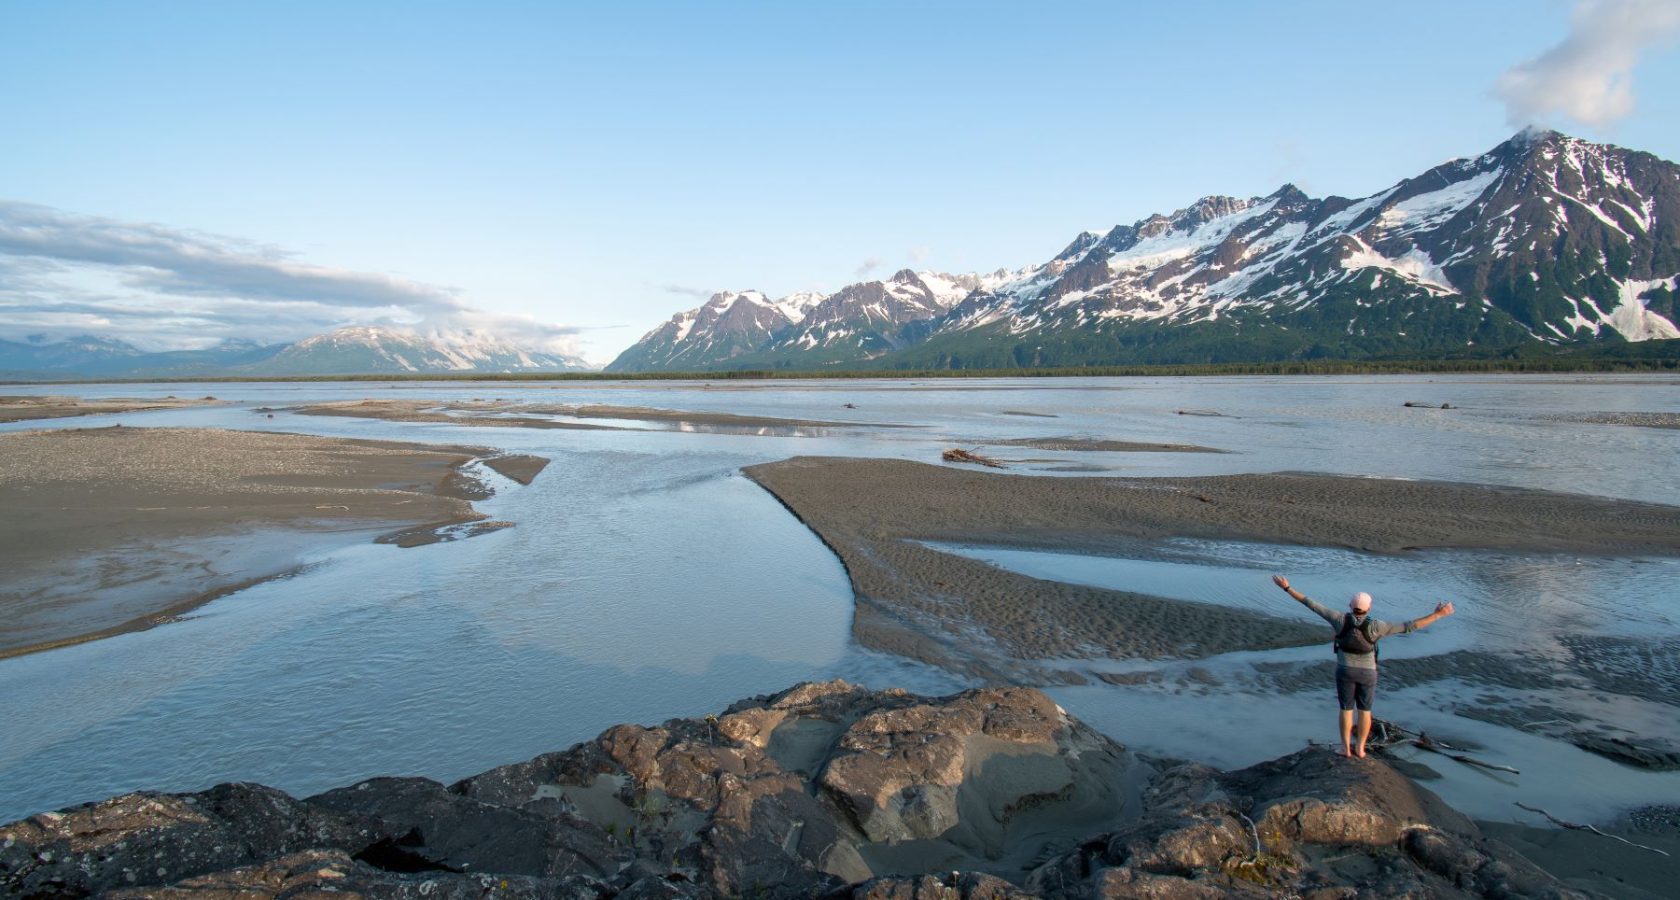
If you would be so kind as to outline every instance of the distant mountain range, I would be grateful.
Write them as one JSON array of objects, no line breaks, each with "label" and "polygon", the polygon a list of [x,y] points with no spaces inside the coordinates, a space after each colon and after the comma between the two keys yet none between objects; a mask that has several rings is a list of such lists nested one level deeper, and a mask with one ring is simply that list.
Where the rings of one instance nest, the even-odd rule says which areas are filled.
[{"label": "distant mountain range", "polygon": [[120,340],[91,336],[48,342],[44,340],[0,341],[0,378],[18,380],[173,377],[253,377],[362,374],[489,373],[580,371],[592,368],[577,357],[525,350],[498,336],[470,330],[422,333],[398,328],[360,326],[341,329],[293,343],[262,345],[247,341],[230,341],[202,350],[146,352]]},{"label": "distant mountain range", "polygon": [[607,367],[607,371],[672,371],[773,366],[786,359],[819,362],[847,362],[875,357],[909,346],[920,337],[913,326],[939,318],[973,291],[1002,283],[1011,273],[983,277],[902,270],[888,280],[853,284],[831,295],[805,291],[772,301],[757,290],[716,293],[702,307],[679,314],[649,333]]},{"label": "distant mountain range", "polygon": [[1490,355],[1538,345],[1595,344],[1680,338],[1680,167],[1649,154],[1530,129],[1475,158],[1450,161],[1366,198],[1311,198],[1290,184],[1263,198],[1207,197],[1182,210],[1078,237],[1043,264],[981,276],[901,271],[888,280],[853,284],[832,295],[800,294],[773,300],[756,291],[720,293],[650,332],[606,368],[621,372],[741,369],[980,368]]}]

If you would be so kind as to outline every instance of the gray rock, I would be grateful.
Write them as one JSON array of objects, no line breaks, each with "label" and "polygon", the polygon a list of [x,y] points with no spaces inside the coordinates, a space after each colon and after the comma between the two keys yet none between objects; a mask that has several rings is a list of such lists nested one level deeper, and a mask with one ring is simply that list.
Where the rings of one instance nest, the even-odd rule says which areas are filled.
[{"label": "gray rock", "polygon": [[1148,807],[1142,819],[1045,862],[1026,880],[1029,887],[1046,897],[1157,898],[1179,900],[1231,896],[1292,896],[1330,898],[1572,898],[1580,896],[1500,843],[1486,839],[1468,819],[1381,761],[1344,759],[1324,751],[1307,750],[1234,772],[1222,773],[1197,765],[1178,766],[1162,774],[1144,794]]},{"label": "gray rock", "polygon": [[142,792],[55,812],[44,813],[0,827],[0,893],[19,896],[78,897],[129,886],[170,884],[185,878],[238,867],[310,849],[331,849],[353,854],[379,838],[377,827],[368,817],[310,806],[277,790],[253,784],[222,784],[201,793],[176,795]]},{"label": "gray rock", "polygon": [[546,809],[540,804],[515,807],[495,805],[450,792],[439,783],[421,778],[376,778],[309,798],[308,803],[349,815],[370,817],[377,822],[381,841],[361,851],[363,859],[382,853],[391,861],[386,868],[401,868],[405,858],[412,858],[414,864],[461,872],[490,872],[541,877],[557,877],[578,874],[609,878],[629,864],[633,853],[591,822],[562,809]]}]

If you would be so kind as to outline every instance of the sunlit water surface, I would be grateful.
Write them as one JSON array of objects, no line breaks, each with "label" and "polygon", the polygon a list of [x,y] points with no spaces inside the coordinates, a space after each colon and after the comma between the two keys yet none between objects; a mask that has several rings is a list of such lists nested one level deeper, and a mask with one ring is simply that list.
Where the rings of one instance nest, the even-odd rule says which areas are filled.
[{"label": "sunlit water surface", "polygon": [[[571,745],[614,724],[707,714],[733,700],[821,677],[940,693],[963,686],[939,671],[859,649],[850,640],[851,593],[838,560],[771,497],[738,473],[741,466],[804,454],[935,459],[941,449],[1010,438],[1071,436],[1204,445],[1231,453],[1095,453],[993,448],[1019,472],[1166,475],[1306,471],[1503,484],[1680,504],[1679,431],[1547,421],[1546,415],[1609,411],[1680,412],[1680,381],[1660,377],[1111,379],[671,384],[225,384],[4,388],[5,393],[71,393],[89,397],[215,394],[227,406],[1,425],[0,430],[111,425],[218,427],[478,445],[548,455],[554,463],[528,488],[503,481],[480,509],[517,527],[458,542],[408,549],[366,543],[307,556],[301,572],[230,595],[164,627],[0,662],[0,821],[134,789],[192,790],[225,780],[261,781],[303,795],[373,774],[416,774],[446,780]],[[1383,647],[1396,657],[1486,647],[1545,655],[1562,635],[1589,634],[1671,641],[1680,635],[1680,571],[1673,561],[1443,553],[1379,558],[1338,550],[1170,541],[1116,559],[953,547],[1027,574],[1301,616],[1266,578],[1280,568],[1328,603],[1357,588],[1377,594],[1397,618],[1422,614],[1436,597],[1458,600],[1461,616]],[[1319,658],[1322,647],[1200,661],[1223,689],[1090,685],[1053,691],[1068,709],[1137,749],[1228,766],[1252,763],[1333,736],[1330,694],[1265,692],[1239,677],[1257,665]],[[1493,747],[1522,764],[1523,777],[1494,777],[1438,759],[1436,789],[1475,815],[1513,819],[1512,799],[1545,805],[1559,815],[1598,819],[1642,802],[1680,801],[1680,774],[1639,772],[1555,741],[1452,715],[1480,687],[1438,682],[1383,695],[1384,715]],[[369,397],[607,404],[894,425],[719,433],[667,424],[602,420],[649,431],[587,431],[465,427],[255,412],[256,408]],[[1674,721],[1676,708],[1641,697],[1604,696],[1631,723]],[[1452,411],[1404,408],[1403,401],[1452,402]]]}]

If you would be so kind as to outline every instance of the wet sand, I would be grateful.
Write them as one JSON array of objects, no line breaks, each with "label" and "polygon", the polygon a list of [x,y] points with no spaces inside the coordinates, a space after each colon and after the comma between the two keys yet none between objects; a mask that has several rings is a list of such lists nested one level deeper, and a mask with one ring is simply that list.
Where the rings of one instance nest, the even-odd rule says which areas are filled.
[{"label": "wet sand", "polygon": [[522,485],[530,485],[535,478],[551,462],[546,457],[522,454],[507,454],[485,458],[485,465],[500,474]]},{"label": "wet sand", "polygon": [[1048,437],[1005,439],[971,443],[978,446],[995,447],[1015,447],[1066,452],[1165,452],[1226,453],[1227,451],[1197,445],[1156,443],[1073,437]]},{"label": "wet sand", "polygon": [[493,400],[478,400],[441,403],[423,400],[366,400],[354,402],[321,404],[291,409],[301,414],[343,416],[487,427],[511,427],[601,430],[640,430],[630,426],[614,426],[568,419],[607,419],[668,424],[683,428],[730,430],[779,429],[908,428],[913,425],[773,417],[716,412],[685,411],[643,407],[599,405],[566,405],[515,403]]},{"label": "wet sand", "polygon": [[849,422],[818,419],[772,417],[729,413],[670,410],[646,407],[595,405],[566,406],[534,405],[515,407],[521,411],[553,415],[675,423],[700,426],[752,428],[912,428],[921,426],[870,422]]},{"label": "wet sand", "polygon": [[[862,644],[982,677],[1041,684],[1085,679],[1074,660],[1100,657],[1189,658],[1319,642],[1323,629],[1293,620],[1188,602],[1030,578],[925,546],[922,542],[990,545],[1096,553],[1122,549],[1140,539],[1184,537],[1346,547],[1385,554],[1426,547],[1576,552],[1615,555],[1680,553],[1680,508],[1553,493],[1472,485],[1293,474],[1151,479],[1019,476],[902,461],[801,457],[744,469],[820,536],[842,558],[857,597],[853,633]],[[1023,662],[1068,659],[1067,667]]]},{"label": "wet sand", "polygon": [[610,426],[578,422],[569,422],[531,416],[495,415],[486,414],[498,411],[498,407],[478,404],[440,404],[433,401],[388,400],[364,400],[288,408],[290,412],[306,415],[380,419],[390,421],[444,424],[475,427],[515,427],[540,429],[615,430]]},{"label": "wet sand", "polygon": [[[8,571],[0,592],[0,658],[146,628],[246,585],[294,571],[302,554],[392,533],[391,542],[410,546],[495,527],[469,503],[489,491],[460,467],[495,451],[284,434],[198,429],[112,428],[0,433],[0,546]],[[527,480],[542,468],[533,457],[510,457],[502,465]]]},{"label": "wet sand", "polygon": [[171,397],[160,400],[152,399],[120,398],[85,399],[69,396],[0,396],[0,423],[67,417],[173,409],[217,403],[216,398],[184,399]]},{"label": "wet sand", "polygon": [[1601,424],[1662,429],[1680,429],[1680,413],[1666,412],[1606,412],[1582,414],[1561,414],[1542,416],[1543,421],[1590,424]]},{"label": "wet sand", "polygon": [[[1675,879],[1680,879],[1680,828],[1671,821],[1661,825],[1626,821],[1604,827],[1605,832],[1668,853],[1666,857],[1594,833],[1543,826],[1544,818],[1515,809],[1514,813],[1537,822],[1536,826],[1509,823],[1480,821],[1476,823],[1483,833],[1504,843],[1573,887],[1628,900],[1663,900],[1674,896]],[[1670,820],[1674,815],[1672,806],[1667,811]]]}]

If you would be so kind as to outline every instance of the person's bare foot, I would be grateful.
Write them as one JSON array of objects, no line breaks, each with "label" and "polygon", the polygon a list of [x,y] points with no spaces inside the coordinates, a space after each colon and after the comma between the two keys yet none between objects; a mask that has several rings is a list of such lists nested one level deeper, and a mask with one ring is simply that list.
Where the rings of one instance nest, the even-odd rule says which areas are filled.
[{"label": "person's bare foot", "polygon": [[1353,756],[1351,749],[1348,745],[1343,745],[1339,751],[1339,755],[1350,758]]},{"label": "person's bare foot", "polygon": [[1359,758],[1366,758],[1367,754],[1364,746],[1359,746],[1354,750],[1354,755]]}]

